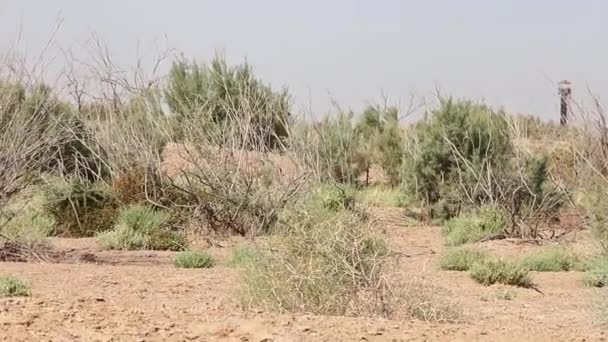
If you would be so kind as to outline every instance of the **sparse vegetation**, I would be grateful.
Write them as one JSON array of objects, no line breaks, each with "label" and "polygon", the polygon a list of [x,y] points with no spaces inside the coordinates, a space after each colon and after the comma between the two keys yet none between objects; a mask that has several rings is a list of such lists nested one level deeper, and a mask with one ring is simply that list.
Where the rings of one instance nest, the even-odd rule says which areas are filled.
[{"label": "sparse vegetation", "polygon": [[463,214],[446,222],[442,232],[446,241],[446,245],[451,246],[458,246],[463,244],[476,242],[499,235],[503,232],[507,224],[507,215],[499,208],[491,206],[486,206],[473,213],[469,213]]},{"label": "sparse vegetation", "polygon": [[252,246],[248,244],[238,244],[232,251],[230,261],[230,265],[237,267],[243,266],[247,266],[253,264],[256,258],[256,249]]},{"label": "sparse vegetation", "polygon": [[359,202],[368,206],[377,207],[404,207],[412,201],[405,195],[402,189],[394,187],[376,186],[372,186],[361,189],[357,191],[357,198]]},{"label": "sparse vegetation", "polygon": [[534,251],[524,256],[521,261],[523,267],[531,271],[546,272],[555,272],[570,271],[579,268],[580,260],[572,251],[560,246],[549,246]]},{"label": "sparse vegetation", "polygon": [[194,268],[209,268],[213,267],[215,263],[212,257],[208,254],[204,252],[194,251],[184,251],[179,253],[175,256],[174,265],[179,268],[185,268],[189,269]]},{"label": "sparse vegetation", "polygon": [[530,277],[528,271],[517,263],[493,258],[489,258],[473,264],[470,269],[470,274],[473,279],[479,283],[487,286],[495,284],[500,284],[517,286],[522,287],[529,287],[533,285]]},{"label": "sparse vegetation", "polygon": [[584,286],[591,287],[604,287],[608,286],[608,258],[602,257],[591,262],[586,271],[583,275],[582,281]]},{"label": "sparse vegetation", "polygon": [[31,289],[30,285],[26,282],[14,276],[0,276],[0,298],[5,297],[26,297],[31,295]]},{"label": "sparse vegetation", "polygon": [[468,271],[474,264],[483,260],[489,256],[484,252],[477,249],[466,247],[454,247],[447,250],[441,257],[439,261],[439,266],[441,270],[458,271]]},{"label": "sparse vegetation", "polygon": [[172,231],[170,225],[170,214],[161,210],[156,210],[147,206],[137,205],[132,205],[121,210],[118,217],[117,222],[112,230],[98,234],[97,238],[98,242],[103,248],[117,250],[135,250],[139,249],[150,250],[184,250],[186,242],[182,234]]}]

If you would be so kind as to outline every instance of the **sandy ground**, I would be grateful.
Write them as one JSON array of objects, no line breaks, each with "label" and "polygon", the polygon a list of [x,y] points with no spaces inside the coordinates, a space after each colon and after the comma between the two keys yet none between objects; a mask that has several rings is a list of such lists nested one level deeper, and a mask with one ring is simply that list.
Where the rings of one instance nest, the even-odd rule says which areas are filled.
[{"label": "sandy ground", "polygon": [[[595,323],[596,313],[593,307],[596,291],[580,286],[580,274],[575,272],[533,274],[533,279],[543,293],[528,289],[508,288],[515,295],[512,300],[499,300],[495,294],[505,287],[485,287],[474,283],[466,273],[437,271],[435,264],[443,249],[439,228],[429,227],[405,227],[399,210],[386,209],[378,211],[377,231],[385,233],[393,251],[401,253],[399,272],[401,277],[422,276],[430,282],[451,292],[448,299],[457,301],[465,311],[466,322],[456,324],[430,323],[414,320],[400,321],[366,318],[330,317],[243,311],[234,299],[238,281],[238,270],[222,265],[231,247],[211,249],[220,261],[220,265],[207,270],[183,270],[174,268],[171,263],[173,253],[145,252],[100,252],[91,240],[56,240],[55,245],[73,255],[62,264],[35,264],[0,263],[0,275],[13,274],[32,282],[32,297],[0,299],[0,339],[8,341],[408,341],[605,341],[608,337],[608,329]],[[481,246],[499,254],[517,254],[534,246],[499,240]]]}]

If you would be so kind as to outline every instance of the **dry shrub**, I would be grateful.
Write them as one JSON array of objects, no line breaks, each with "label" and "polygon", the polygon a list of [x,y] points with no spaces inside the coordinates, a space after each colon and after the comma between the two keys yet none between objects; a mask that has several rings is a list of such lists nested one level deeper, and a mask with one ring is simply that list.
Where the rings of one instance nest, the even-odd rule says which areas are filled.
[{"label": "dry shrub", "polygon": [[61,182],[54,184],[48,186],[45,192],[45,199],[44,210],[56,221],[55,231],[55,235],[76,237],[89,237],[93,236],[97,233],[111,229],[115,221],[119,204],[114,194],[102,185],[83,181],[77,179],[66,182]]},{"label": "dry shrub", "polygon": [[446,289],[433,284],[431,281],[419,277],[415,277],[402,287],[402,292],[401,299],[405,317],[412,318],[427,322],[452,323],[464,322],[467,318],[461,305],[453,299],[453,295]]},{"label": "dry shrub", "polygon": [[394,312],[389,285],[384,275],[384,266],[388,256],[388,251],[384,241],[373,236],[369,231],[367,225],[356,212],[346,209],[335,209],[317,205],[321,201],[304,203],[300,203],[283,211],[277,230],[268,250],[258,251],[254,260],[246,266],[241,293],[243,304],[247,307],[262,307],[274,310],[292,312],[302,312],[331,315],[374,316],[391,317]]}]

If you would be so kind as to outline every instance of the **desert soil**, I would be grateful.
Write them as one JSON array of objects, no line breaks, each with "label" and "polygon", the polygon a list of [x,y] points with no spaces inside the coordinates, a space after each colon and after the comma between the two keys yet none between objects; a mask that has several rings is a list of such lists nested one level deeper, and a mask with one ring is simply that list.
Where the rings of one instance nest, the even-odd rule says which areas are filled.
[{"label": "desert soil", "polygon": [[[0,275],[14,274],[32,283],[32,297],[0,299],[0,339],[8,341],[604,341],[608,335],[596,322],[593,302],[597,292],[580,286],[580,273],[534,273],[533,278],[542,294],[532,289],[508,288],[515,295],[512,300],[498,300],[496,293],[506,288],[497,286],[485,287],[475,283],[466,273],[438,271],[435,265],[444,248],[438,227],[404,227],[400,209],[378,209],[376,229],[387,237],[393,251],[400,254],[399,274],[404,278],[421,275],[428,281],[449,291],[449,300],[455,300],[465,311],[465,321],[455,324],[424,322],[417,320],[396,321],[370,318],[330,317],[299,314],[282,314],[260,311],[243,311],[235,300],[239,271],[226,265],[230,249],[236,242],[226,242],[224,247],[213,247],[209,250],[221,261],[212,269],[198,270],[177,269],[171,264],[173,252],[101,252],[90,239],[58,239],[53,241],[56,247],[65,251],[64,263],[0,263]],[[483,247],[497,254],[518,254],[536,246],[515,241],[486,242]]]}]

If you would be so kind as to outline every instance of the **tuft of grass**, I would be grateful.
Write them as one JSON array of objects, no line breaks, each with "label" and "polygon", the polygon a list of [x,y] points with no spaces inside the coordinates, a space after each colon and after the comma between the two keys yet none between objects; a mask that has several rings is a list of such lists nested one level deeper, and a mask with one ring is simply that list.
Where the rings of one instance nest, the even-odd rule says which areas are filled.
[{"label": "tuft of grass", "polygon": [[373,186],[371,187],[367,187],[362,189],[357,192],[356,197],[358,201],[368,206],[377,207],[390,207],[397,208],[395,207],[403,208],[412,201],[407,197],[406,192],[398,187]]},{"label": "tuft of grass", "polygon": [[488,258],[474,264],[470,269],[470,276],[479,283],[488,286],[498,283],[499,284],[510,285],[522,287],[529,287],[533,285],[528,271],[518,263],[504,261],[501,259]]},{"label": "tuft of grass", "polygon": [[139,205],[131,205],[121,210],[115,226],[113,230],[101,233],[97,235],[97,241],[103,248],[113,250],[172,250],[176,251],[185,249],[186,241],[184,235],[170,230],[170,215],[166,212],[162,210],[156,210],[147,206]]},{"label": "tuft of grass", "polygon": [[583,275],[582,281],[584,286],[589,287],[604,287],[608,286],[608,257],[602,257],[589,263],[587,271]]},{"label": "tuft of grass", "polygon": [[501,209],[491,206],[487,206],[481,208],[478,212],[462,214],[455,218],[448,220],[443,228],[442,233],[448,246],[458,246],[468,243],[472,243],[480,241],[484,239],[502,233],[507,223],[507,217]]},{"label": "tuft of grass", "polygon": [[14,276],[9,275],[0,277],[0,297],[26,297],[31,295],[31,287],[27,282],[20,279]]},{"label": "tuft of grass", "polygon": [[232,252],[229,264],[237,267],[250,265],[254,263],[256,258],[256,251],[254,247],[248,244],[238,244],[232,251]]},{"label": "tuft of grass", "polygon": [[439,261],[439,268],[443,270],[456,271],[467,271],[471,268],[473,264],[487,258],[487,253],[476,249],[465,247],[454,247],[447,250],[441,257]]},{"label": "tuft of grass", "polygon": [[559,246],[551,246],[536,250],[524,256],[521,261],[522,266],[531,271],[544,272],[557,272],[570,271],[578,268],[581,262],[579,258],[569,249]]},{"label": "tuft of grass", "polygon": [[516,296],[516,294],[513,290],[509,289],[499,289],[501,290],[497,290],[495,294],[496,298],[500,300],[507,300],[505,301],[513,300]]},{"label": "tuft of grass", "polygon": [[415,278],[402,286],[404,290],[403,301],[405,312],[407,318],[412,318],[426,322],[455,323],[460,323],[465,321],[465,315],[461,305],[457,301],[453,300],[451,294],[445,289],[421,279]]},{"label": "tuft of grass", "polygon": [[186,251],[176,254],[174,261],[174,265],[179,268],[184,268],[188,269],[197,268],[209,268],[213,267],[215,263],[212,257],[208,254],[204,252],[194,251]]}]

